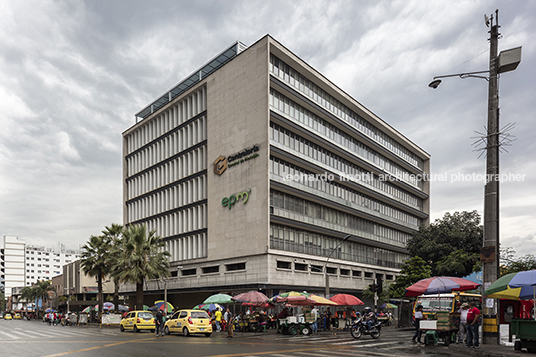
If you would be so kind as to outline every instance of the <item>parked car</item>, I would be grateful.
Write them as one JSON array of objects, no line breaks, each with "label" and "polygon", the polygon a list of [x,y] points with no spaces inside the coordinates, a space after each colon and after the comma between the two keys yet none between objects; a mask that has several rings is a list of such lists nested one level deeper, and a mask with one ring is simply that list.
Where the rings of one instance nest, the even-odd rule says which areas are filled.
[{"label": "parked car", "polygon": [[4,319],[7,320],[12,320],[12,315],[10,313],[6,313],[4,316]]},{"label": "parked car", "polygon": [[212,327],[210,317],[205,311],[199,310],[179,310],[168,320],[166,322],[164,326],[164,332],[167,336],[171,333],[182,333],[184,336],[188,336],[192,334],[203,334],[207,337],[210,337],[212,333]]},{"label": "parked car", "polygon": [[155,329],[155,321],[154,317],[152,313],[148,311],[131,311],[120,321],[120,331],[122,332],[126,330],[132,330],[135,332],[139,332],[142,330],[149,330],[154,333]]},{"label": "parked car", "polygon": [[21,319],[21,315],[19,313],[15,313],[13,317],[15,319]]}]

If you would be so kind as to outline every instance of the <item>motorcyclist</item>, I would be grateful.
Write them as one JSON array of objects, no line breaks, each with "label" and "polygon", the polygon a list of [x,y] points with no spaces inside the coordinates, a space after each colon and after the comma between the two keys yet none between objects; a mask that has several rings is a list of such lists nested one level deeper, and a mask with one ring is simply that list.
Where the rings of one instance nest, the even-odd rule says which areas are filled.
[{"label": "motorcyclist", "polygon": [[366,307],[364,310],[363,314],[363,318],[368,330],[371,330],[373,325],[376,321],[376,316],[370,307]]}]

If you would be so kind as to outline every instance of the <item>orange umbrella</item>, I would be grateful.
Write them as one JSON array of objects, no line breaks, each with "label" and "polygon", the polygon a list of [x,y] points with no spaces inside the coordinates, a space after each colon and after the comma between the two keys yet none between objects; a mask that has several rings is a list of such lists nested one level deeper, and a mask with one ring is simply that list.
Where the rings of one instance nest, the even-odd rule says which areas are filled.
[{"label": "orange umbrella", "polygon": [[340,305],[347,306],[364,305],[364,304],[361,300],[356,297],[352,295],[346,294],[338,294],[336,295],[335,295],[328,300],[330,300],[339,304]]}]

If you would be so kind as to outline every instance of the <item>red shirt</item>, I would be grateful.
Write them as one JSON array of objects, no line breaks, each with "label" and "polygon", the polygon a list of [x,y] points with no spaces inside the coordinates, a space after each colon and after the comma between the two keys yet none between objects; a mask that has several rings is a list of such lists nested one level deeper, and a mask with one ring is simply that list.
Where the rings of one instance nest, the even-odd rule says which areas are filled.
[{"label": "red shirt", "polygon": [[467,315],[467,323],[470,324],[472,323],[475,318],[476,317],[480,314],[480,310],[478,308],[474,307],[470,309],[469,308]]}]

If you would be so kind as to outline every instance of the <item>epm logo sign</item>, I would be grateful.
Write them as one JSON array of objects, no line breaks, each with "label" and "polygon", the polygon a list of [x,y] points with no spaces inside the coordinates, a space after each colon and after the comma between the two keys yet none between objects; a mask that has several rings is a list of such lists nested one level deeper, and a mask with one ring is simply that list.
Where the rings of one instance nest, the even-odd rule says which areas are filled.
[{"label": "epm logo sign", "polygon": [[228,167],[231,167],[254,158],[258,157],[259,145],[255,145],[252,147],[244,150],[238,153],[231,155],[227,158],[221,155],[216,159],[213,165],[213,169],[214,173],[218,175],[222,175]]},{"label": "epm logo sign", "polygon": [[248,189],[248,190],[238,193],[229,197],[224,197],[222,200],[222,206],[231,209],[233,205],[243,200],[243,204],[245,204],[248,200],[251,193],[251,189]]}]

